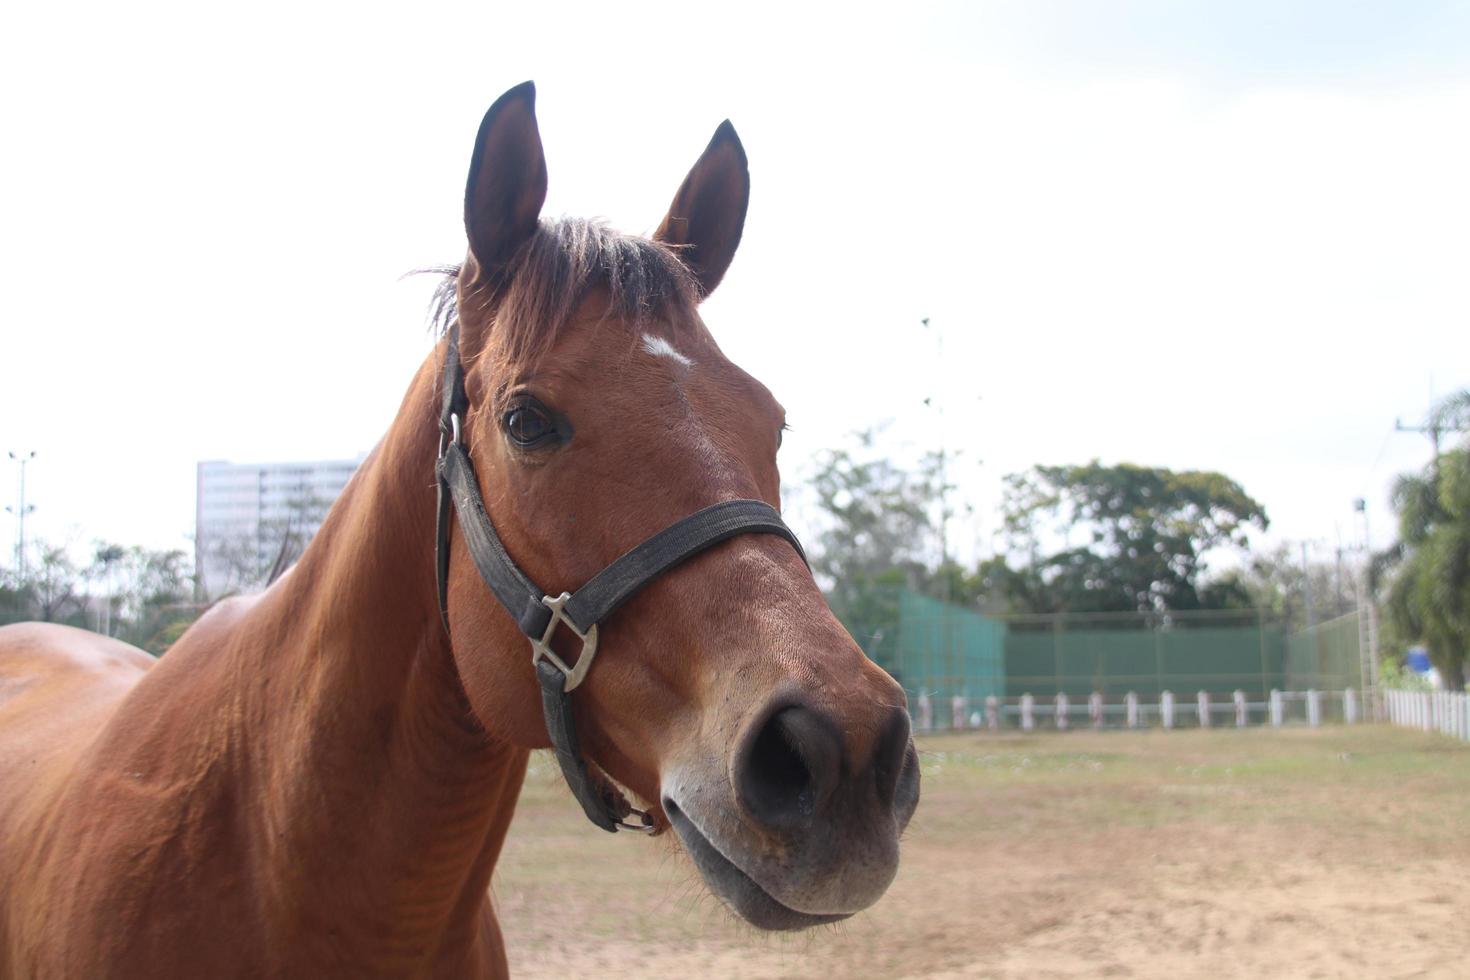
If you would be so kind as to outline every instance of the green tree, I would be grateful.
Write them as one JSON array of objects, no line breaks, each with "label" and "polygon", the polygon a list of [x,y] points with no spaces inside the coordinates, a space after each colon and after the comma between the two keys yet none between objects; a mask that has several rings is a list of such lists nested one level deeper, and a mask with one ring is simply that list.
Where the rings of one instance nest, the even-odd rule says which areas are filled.
[{"label": "green tree", "polygon": [[13,570],[0,574],[0,623],[27,621],[58,622],[100,631],[140,647],[156,655],[161,654],[198,615],[201,607],[191,601],[193,572],[186,554],[179,550],[158,551],[99,542],[90,565],[79,565],[65,548],[37,540],[24,581]]},{"label": "green tree", "polygon": [[33,619],[30,591],[18,579],[13,570],[3,568],[0,572],[0,625]]},{"label": "green tree", "polygon": [[85,570],[78,567],[70,557],[65,547],[38,540],[33,543],[34,556],[28,564],[27,576],[20,586],[28,594],[33,618],[42,621],[84,626],[86,597],[85,586]]},{"label": "green tree", "polygon": [[[1393,634],[1403,639],[1425,643],[1447,687],[1458,690],[1465,686],[1467,653],[1470,649],[1470,443],[1440,454],[1422,473],[1401,476],[1394,486],[1392,500],[1398,515],[1400,540],[1390,555],[1397,567],[1390,572],[1387,593],[1387,610]],[[1431,424],[1445,423],[1444,428],[1459,427],[1470,414],[1470,391],[1461,391],[1439,405],[1431,416]]]},{"label": "green tree", "polygon": [[1440,432],[1453,431],[1463,432],[1470,428],[1470,389],[1462,389],[1441,400],[1431,412],[1428,421],[1428,426]]},{"label": "green tree", "polygon": [[1259,609],[1292,632],[1308,626],[1308,609],[1310,604],[1312,621],[1321,622],[1352,612],[1356,607],[1356,587],[1350,573],[1339,564],[1312,562],[1303,566],[1298,548],[1283,544],[1270,551],[1252,555],[1242,568],[1232,570],[1207,582],[1203,598],[1205,608],[1234,608],[1220,601],[1231,595],[1241,597],[1240,607]]},{"label": "green tree", "polygon": [[137,546],[125,547],[113,544],[98,543],[93,571],[100,579],[104,573],[113,635],[157,655],[162,653],[197,616],[200,608],[193,602],[193,569],[185,552],[176,549],[157,551]]},{"label": "green tree", "polygon": [[1234,481],[1216,472],[1180,471],[1126,464],[1107,466],[1095,461],[1084,465],[1042,466],[1006,478],[1004,525],[1017,567],[1004,560],[981,570],[987,586],[1003,595],[1011,609],[1028,612],[1189,610],[1248,606],[1251,598],[1237,582],[1206,580],[1208,552],[1221,547],[1245,548],[1249,528],[1265,529],[1269,523],[1264,509]]},{"label": "green tree", "polygon": [[896,636],[898,588],[924,588],[931,578],[928,562],[937,549],[933,513],[939,490],[929,466],[915,473],[898,464],[878,447],[878,433],[871,429],[855,434],[855,447],[827,451],[819,457],[817,470],[811,481],[823,519],[812,554],[813,569],[824,584],[834,612],[874,660],[891,667],[891,644]]}]

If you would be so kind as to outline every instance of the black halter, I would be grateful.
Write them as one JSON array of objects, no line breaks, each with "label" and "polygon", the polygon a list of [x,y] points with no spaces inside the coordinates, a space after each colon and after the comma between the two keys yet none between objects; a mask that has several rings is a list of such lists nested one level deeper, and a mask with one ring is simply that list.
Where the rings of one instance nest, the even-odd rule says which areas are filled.
[{"label": "black halter", "polygon": [[[749,533],[773,534],[786,538],[806,562],[800,543],[773,508],[760,500],[729,500],[711,505],[672,524],[616,559],[575,592],[552,597],[535,585],[507,553],[486,510],[471,459],[463,446],[461,422],[469,406],[458,349],[458,323],[451,328],[445,360],[437,469],[438,493],[436,577],[441,618],[448,634],[448,571],[450,551],[451,503],[480,576],[530,641],[533,664],[540,684],[547,727],[564,777],[589,819],[604,830],[653,830],[649,813],[636,810],[620,798],[609,799],[595,790],[579,750],[569,694],[585,677],[597,652],[598,626],[646,584],[683,561],[734,536]],[[568,665],[550,648],[558,623],[567,626],[580,640],[583,648],[574,664]],[[640,817],[638,825],[625,821],[632,813]]]}]

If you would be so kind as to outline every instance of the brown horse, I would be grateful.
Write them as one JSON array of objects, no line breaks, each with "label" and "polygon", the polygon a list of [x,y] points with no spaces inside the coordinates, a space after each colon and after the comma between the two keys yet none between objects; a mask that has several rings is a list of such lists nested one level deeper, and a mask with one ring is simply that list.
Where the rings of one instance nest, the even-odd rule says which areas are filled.
[{"label": "brown horse", "polygon": [[[776,459],[784,413],[764,387],[721,355],[696,308],[722,278],[741,236],[750,186],[744,153],[729,123],[720,127],[652,239],[624,236],[583,220],[540,221],[547,177],[529,83],[507,92],[485,116],[471,163],[466,203],[469,255],[450,283],[458,324],[417,372],[391,429],[351,482],[295,568],[261,595],[218,603],[158,662],[115,640],[55,625],[26,624],[0,629],[0,976],[45,978],[384,975],[504,976],[507,959],[487,891],[532,750],[551,742],[527,637],[480,577],[462,519],[449,532],[446,623],[436,595],[436,459],[441,457],[442,368],[457,341],[466,410],[454,429],[505,551],[532,582],[572,591],[639,542],[714,503],[780,500]],[[619,785],[646,804],[654,831],[671,828],[712,890],[739,915],[762,928],[793,929],[844,918],[875,903],[897,871],[898,839],[918,800],[918,775],[901,688],[859,650],[829,611],[798,550],[776,533],[738,533],[654,577],[603,624],[596,664],[570,698],[585,768],[601,799],[626,814]],[[570,660],[577,646],[558,624],[555,648]]]}]

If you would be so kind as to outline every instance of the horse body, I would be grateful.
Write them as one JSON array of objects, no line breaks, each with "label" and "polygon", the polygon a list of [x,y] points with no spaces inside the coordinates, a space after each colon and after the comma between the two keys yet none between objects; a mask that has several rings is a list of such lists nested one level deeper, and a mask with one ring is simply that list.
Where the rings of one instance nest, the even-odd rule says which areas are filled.
[{"label": "horse body", "polygon": [[433,489],[422,477],[433,461],[432,371],[425,370],[405,403],[406,421],[370,456],[296,569],[261,596],[227,600],[215,607],[158,662],[124,644],[71,628],[25,624],[0,633],[0,975],[50,977],[157,976],[504,975],[504,954],[485,893],[524,773],[527,750],[490,739],[469,713],[431,604]]},{"label": "horse body", "polygon": [[[218,603],[157,662],[109,638],[34,623],[0,629],[0,977],[280,976],[505,976],[507,959],[487,892],[532,749],[551,744],[526,635],[485,586],[460,532],[447,550],[447,624],[436,591],[436,486],[446,341],[421,366],[389,431],[344,491],[296,567],[259,596]],[[452,428],[472,456],[476,485],[506,551],[550,596],[577,589],[617,557],[679,519],[722,501],[780,503],[775,454],[784,415],[767,390],[725,358],[694,310],[722,276],[740,238],[749,186],[743,151],[726,123],[691,172],[653,241],[620,236],[585,221],[539,222],[546,178],[529,85],[502,96],[482,122],[465,198],[469,256],[452,281],[467,411]],[[655,831],[672,831],[717,896],[760,928],[795,929],[844,918],[876,902],[896,871],[898,837],[918,801],[918,771],[900,688],[857,647],[831,614],[796,548],[772,535],[747,534],[709,547],[644,585],[602,628],[598,660],[570,701],[586,767],[598,791],[621,800],[622,786],[646,806]]]}]

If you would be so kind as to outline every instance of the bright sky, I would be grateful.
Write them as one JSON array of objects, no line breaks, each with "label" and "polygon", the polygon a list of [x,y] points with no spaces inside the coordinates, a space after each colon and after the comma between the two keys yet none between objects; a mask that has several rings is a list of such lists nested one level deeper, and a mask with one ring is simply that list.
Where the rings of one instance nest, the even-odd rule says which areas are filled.
[{"label": "bright sky", "polygon": [[[8,11],[0,51],[5,149],[0,159],[0,448],[39,452],[29,471],[30,531],[86,549],[94,538],[186,548],[194,519],[195,461],[354,457],[376,443],[429,344],[423,317],[429,284],[400,274],[462,257],[461,196],[474,133],[484,109],[507,87],[532,77],[551,175],[547,214],[603,215],[625,230],[649,231],[719,121],[732,118],[750,156],[754,190],[742,249],[705,316],[725,350],[775,390],[794,424],[781,456],[788,483],[809,473],[814,452],[883,420],[907,453],[938,444],[940,426],[922,398],[945,403],[944,441],[967,454],[954,470],[979,523],[956,528],[957,552],[990,551],[1002,475],[1042,462],[1122,461],[1227,472],[1268,508],[1274,541],[1310,539],[1322,550],[1361,539],[1350,501],[1367,496],[1377,545],[1391,534],[1386,490],[1394,474],[1427,461],[1426,439],[1392,432],[1395,417],[1418,422],[1432,397],[1470,382],[1470,5],[1399,2],[1021,3],[623,4],[314,5],[19,4]],[[0,457],[4,501],[11,504],[16,469]],[[943,328],[943,358],[921,321]]]}]

